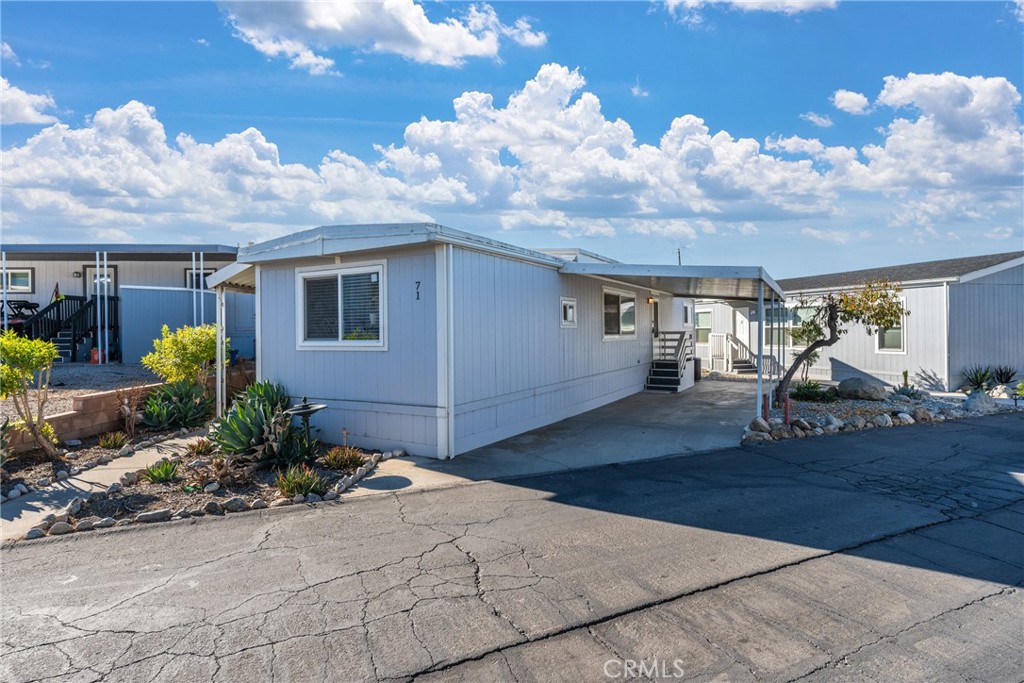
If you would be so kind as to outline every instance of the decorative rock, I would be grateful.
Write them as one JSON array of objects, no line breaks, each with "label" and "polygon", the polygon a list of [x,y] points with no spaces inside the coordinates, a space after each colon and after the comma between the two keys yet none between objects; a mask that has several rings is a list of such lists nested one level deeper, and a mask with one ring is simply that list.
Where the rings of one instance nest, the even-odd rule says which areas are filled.
[{"label": "decorative rock", "polygon": [[36,481],[36,486],[41,487],[46,487],[50,485],[50,478],[44,477]]},{"label": "decorative rock", "polygon": [[109,496],[121,492],[123,488],[120,483],[113,483],[108,486],[106,492]]},{"label": "decorative rock", "polygon": [[44,537],[47,533],[41,529],[37,528],[32,528],[25,534],[24,538],[27,540],[32,540]]},{"label": "decorative rock", "polygon": [[838,433],[839,429],[835,424],[827,424],[821,428],[824,434],[830,435]]},{"label": "decorative rock", "polygon": [[184,427],[180,429],[178,433],[183,436],[188,435],[190,430],[186,427]]},{"label": "decorative rock", "polygon": [[251,502],[250,509],[255,510],[268,508],[268,504],[262,499],[258,498]]},{"label": "decorative rock", "polygon": [[157,510],[140,513],[136,516],[135,521],[142,523],[147,523],[167,521],[171,518],[172,513],[170,509],[159,509]]},{"label": "decorative rock", "polygon": [[902,424],[907,425],[914,424],[915,420],[907,413],[899,413],[897,416],[898,419]]},{"label": "decorative rock", "polygon": [[69,473],[64,470],[58,470],[55,475],[55,479],[59,481],[67,479],[69,477]]},{"label": "decorative rock", "polygon": [[912,403],[912,399],[910,397],[900,394],[892,394],[889,399],[891,402],[898,403],[905,403],[907,404]]},{"label": "decorative rock", "polygon": [[117,452],[116,457],[126,457],[132,455],[134,452],[134,448],[130,444],[126,444]]},{"label": "decorative rock", "polygon": [[101,519],[93,525],[94,529],[108,528],[113,526],[116,524],[116,520],[111,517],[106,517]]},{"label": "decorative rock", "polygon": [[386,451],[381,454],[381,459],[384,460],[388,460],[392,458],[394,454],[390,451]]},{"label": "decorative rock", "polygon": [[288,498],[280,498],[271,502],[270,505],[271,508],[292,505],[293,503],[292,499]]},{"label": "decorative rock", "polygon": [[204,492],[208,493],[212,493],[218,491],[221,485],[217,482],[211,482],[204,487]]},{"label": "decorative rock", "polygon": [[29,490],[27,486],[23,483],[19,483],[16,485],[16,489],[20,491],[22,495],[28,494]]},{"label": "decorative rock", "polygon": [[69,533],[74,530],[72,526],[64,520],[53,524],[48,531],[48,535],[61,535]]},{"label": "decorative rock", "polygon": [[741,444],[744,445],[754,445],[768,442],[772,440],[771,436],[762,432],[749,432],[742,437]]},{"label": "decorative rock", "polygon": [[407,455],[406,451],[402,449],[398,449],[394,451],[393,450],[394,456],[395,457],[403,457]]},{"label": "decorative rock", "polygon": [[58,449],[58,455],[63,457],[66,456],[74,458],[77,457],[77,454],[73,454],[65,448]]},{"label": "decorative rock", "polygon": [[793,438],[792,432],[787,428],[779,427],[771,431],[771,437],[775,440],[781,440]]},{"label": "decorative rock", "polygon": [[173,515],[173,517],[182,519],[187,518],[190,516],[189,512],[187,508],[183,508],[176,511]]},{"label": "decorative rock", "polygon": [[81,497],[76,497],[68,504],[66,509],[69,514],[73,515],[78,513],[81,509],[85,501]]},{"label": "decorative rock", "polygon": [[756,417],[749,423],[749,428],[751,432],[769,433],[772,431],[769,423],[760,417]]},{"label": "decorative rock", "polygon": [[926,422],[931,421],[934,417],[930,411],[922,407],[918,407],[913,410],[912,416],[916,422]]},{"label": "decorative rock", "polygon": [[807,421],[801,418],[795,418],[791,423],[793,427],[798,427],[802,430],[807,430],[811,429],[811,428]]},{"label": "decorative rock", "polygon": [[121,478],[126,485],[132,485],[137,483],[139,479],[139,475],[135,472],[125,472]]},{"label": "decorative rock", "polygon": [[106,455],[102,455],[98,458],[97,463],[100,465],[104,465],[110,463],[111,461],[110,457]]},{"label": "decorative rock", "polygon": [[69,448],[82,446],[82,441],[78,439],[69,439],[64,442],[65,446],[69,447]]},{"label": "decorative rock", "polygon": [[196,469],[204,467],[210,464],[207,460],[197,458],[186,465],[190,468]]},{"label": "decorative rock", "polygon": [[882,401],[887,398],[888,392],[884,387],[870,383],[866,380],[861,378],[848,378],[840,382],[837,389],[840,398],[860,400]]},{"label": "decorative rock", "polygon": [[53,520],[56,522],[67,522],[69,517],[68,512],[62,512],[54,515],[55,519]]},{"label": "decorative rock", "polygon": [[298,504],[304,503],[307,497],[302,494],[297,494],[291,498],[292,502]]},{"label": "decorative rock", "polygon": [[1001,384],[994,387],[987,392],[990,397],[996,398],[1000,398],[1007,399],[1011,398],[1007,385]]},{"label": "decorative rock", "polygon": [[334,490],[326,492],[323,496],[323,501],[329,501],[334,500],[338,498],[338,493]]},{"label": "decorative rock", "polygon": [[377,463],[371,460],[365,462],[363,466],[368,474],[373,471],[376,467]]},{"label": "decorative rock", "polygon": [[131,519],[122,519],[118,521],[117,521],[115,525],[115,526],[122,527],[128,526],[132,524],[133,523]]},{"label": "decorative rock", "polygon": [[21,491],[16,488],[12,488],[7,495],[7,500],[12,500],[17,498],[21,496]]},{"label": "decorative rock", "polygon": [[809,418],[805,420],[810,430],[813,430],[818,428],[821,426],[820,423],[815,420]]},{"label": "decorative rock", "polygon": [[57,521],[56,515],[51,513],[45,516],[36,527],[47,529],[48,528]]},{"label": "decorative rock", "polygon": [[208,501],[204,506],[204,511],[209,514],[219,515],[223,514],[223,509],[220,503],[216,501]]},{"label": "decorative rock", "polygon": [[81,471],[82,471],[80,467],[70,467],[72,468],[68,471],[71,476],[75,476],[81,473]]},{"label": "decorative rock", "polygon": [[320,502],[324,499],[320,495],[312,493],[310,493],[305,496],[305,503],[315,503]]},{"label": "decorative rock", "polygon": [[983,414],[987,414],[997,411],[997,405],[995,400],[990,396],[982,391],[975,391],[969,395],[964,404],[964,410],[968,412],[974,412]]},{"label": "decorative rock", "polygon": [[872,421],[877,427],[889,427],[893,426],[893,422],[889,415],[885,414],[881,414],[874,417]]},{"label": "decorative rock", "polygon": [[196,508],[189,511],[189,515],[193,517],[200,517],[206,515],[206,511],[202,508]]},{"label": "decorative rock", "polygon": [[817,428],[812,429],[811,434],[815,435],[816,436],[820,436],[824,434],[823,428],[819,427],[815,427]]},{"label": "decorative rock", "polygon": [[96,522],[100,521],[100,518],[94,516],[79,520],[75,526],[75,531],[89,531],[94,529]]},{"label": "decorative rock", "polygon": [[240,512],[246,510],[246,504],[243,498],[239,497],[232,497],[223,503],[224,509],[228,512]]},{"label": "decorative rock", "polygon": [[367,470],[365,466],[359,466],[356,470],[352,476],[353,482],[357,481],[363,478],[367,474]]},{"label": "decorative rock", "polygon": [[799,426],[793,425],[791,429],[793,435],[799,438],[805,438],[806,434]]},{"label": "decorative rock", "polygon": [[375,464],[380,462],[381,460],[381,454],[379,453],[373,453],[371,456],[371,461]]},{"label": "decorative rock", "polygon": [[154,442],[151,440],[144,440],[136,445],[136,449],[141,449],[153,446]]}]

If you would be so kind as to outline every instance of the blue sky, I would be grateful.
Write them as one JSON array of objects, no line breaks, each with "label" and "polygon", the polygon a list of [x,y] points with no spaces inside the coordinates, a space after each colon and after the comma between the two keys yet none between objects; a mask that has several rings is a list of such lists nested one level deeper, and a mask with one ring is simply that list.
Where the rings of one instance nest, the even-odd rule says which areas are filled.
[{"label": "blue sky", "polygon": [[322,224],[429,220],[526,246],[580,246],[630,262],[672,263],[679,247],[686,263],[762,263],[776,277],[1024,248],[1021,103],[1024,80],[1024,6],[1010,2],[851,2],[780,0],[762,3],[656,2],[430,3],[396,0],[391,3],[2,3],[3,91],[3,241],[8,242],[248,242]]}]

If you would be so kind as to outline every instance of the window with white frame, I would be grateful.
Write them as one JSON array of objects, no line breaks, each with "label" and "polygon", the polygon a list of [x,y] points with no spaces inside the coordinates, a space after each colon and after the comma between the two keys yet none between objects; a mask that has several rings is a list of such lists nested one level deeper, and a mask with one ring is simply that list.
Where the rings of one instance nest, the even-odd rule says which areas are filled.
[{"label": "window with white frame", "polygon": [[[906,349],[905,344],[905,316],[898,325],[887,328],[880,327],[876,331],[877,344],[876,351],[880,353],[905,353]],[[901,298],[901,302],[905,309],[906,304],[905,299]]]},{"label": "window with white frame", "polygon": [[385,284],[386,266],[383,262],[325,269],[304,270],[297,272],[297,321],[299,348],[363,348],[384,349],[386,344],[386,288]]},{"label": "window with white frame", "polygon": [[206,268],[201,270],[197,267],[194,271],[192,268],[185,268],[185,287],[189,289],[207,289],[206,281],[206,277],[216,272],[216,268]]},{"label": "window with white frame", "polygon": [[709,311],[698,311],[695,315],[696,323],[695,327],[696,331],[696,343],[708,343],[712,324],[712,313]]},{"label": "window with white frame", "polygon": [[566,328],[573,328],[577,327],[577,300],[574,298],[562,297],[560,301],[561,305],[561,327]]},{"label": "window with white frame", "polygon": [[635,293],[606,289],[603,291],[604,307],[604,337],[631,337],[636,335],[636,304]]},{"label": "window with white frame", "polygon": [[12,293],[34,293],[34,268],[8,268],[6,272],[6,278],[3,286],[6,291]]}]

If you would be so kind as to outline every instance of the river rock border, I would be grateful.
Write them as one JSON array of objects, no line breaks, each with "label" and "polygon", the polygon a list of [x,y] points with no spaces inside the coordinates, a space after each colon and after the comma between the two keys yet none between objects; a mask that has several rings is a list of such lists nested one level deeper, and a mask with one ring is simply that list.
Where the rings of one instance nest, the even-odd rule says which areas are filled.
[{"label": "river rock border", "polygon": [[[141,512],[131,519],[116,520],[111,517],[100,518],[95,516],[83,518],[72,524],[70,518],[79,513],[86,501],[82,498],[74,498],[62,512],[50,514],[25,534],[22,539],[29,540],[108,528],[161,522],[207,516],[223,516],[227,513],[235,513],[301,504],[314,504],[324,502],[341,502],[340,495],[360,481],[374,472],[379,462],[408,455],[402,448],[391,451],[371,453],[367,461],[352,474],[340,480],[322,496],[315,494],[286,497],[278,493],[278,497],[269,504],[261,498],[247,500],[239,496],[232,497],[223,502],[209,501],[202,508],[171,510],[166,508]],[[93,492],[88,500],[101,500],[112,494],[120,492],[123,486],[135,483],[137,476],[133,471],[123,474],[120,483],[111,484],[105,492]],[[180,455],[159,461],[181,462]],[[178,434],[174,433],[153,441],[168,439]],[[141,442],[136,448],[144,447]]]}]

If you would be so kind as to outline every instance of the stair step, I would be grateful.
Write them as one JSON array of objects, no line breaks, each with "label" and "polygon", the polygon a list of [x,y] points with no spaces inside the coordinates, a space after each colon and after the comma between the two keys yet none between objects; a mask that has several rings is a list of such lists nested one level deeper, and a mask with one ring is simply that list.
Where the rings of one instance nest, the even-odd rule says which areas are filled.
[{"label": "stair step", "polygon": [[649,373],[649,377],[668,377],[676,378],[680,377],[678,369],[652,369]]},{"label": "stair step", "polygon": [[678,387],[681,383],[679,377],[648,377],[647,381],[647,385]]},{"label": "stair step", "polygon": [[659,369],[675,369],[679,367],[679,362],[675,360],[654,360],[651,367]]},{"label": "stair step", "polygon": [[645,389],[653,391],[656,391],[668,393],[672,393],[677,391],[678,387],[659,385],[646,384]]}]

